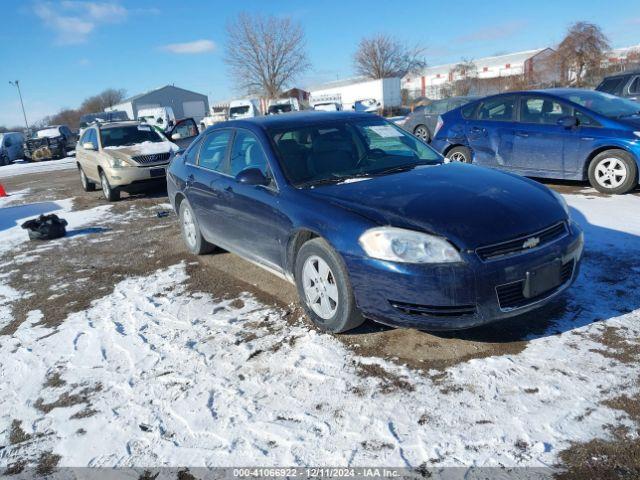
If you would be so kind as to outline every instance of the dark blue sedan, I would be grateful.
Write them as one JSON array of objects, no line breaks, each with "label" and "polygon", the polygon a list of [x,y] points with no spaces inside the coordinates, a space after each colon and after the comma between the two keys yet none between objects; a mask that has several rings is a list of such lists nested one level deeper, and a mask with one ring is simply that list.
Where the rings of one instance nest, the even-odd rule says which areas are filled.
[{"label": "dark blue sedan", "polygon": [[513,92],[484,98],[442,115],[432,145],[439,151],[452,160],[492,167],[532,177],[589,181],[593,187],[604,193],[622,194],[637,187],[640,156],[640,106],[635,102],[601,92],[578,89],[550,89],[537,91]]},{"label": "dark blue sedan", "polygon": [[413,136],[375,115],[352,113],[321,113],[315,112],[263,117],[221,123],[203,132],[184,153],[172,160],[167,177],[169,198],[178,213],[185,243],[190,251],[199,255],[213,250],[214,245],[236,253],[294,283],[308,315],[318,326],[337,333],[357,327],[365,317],[387,324],[437,330],[466,328],[513,316],[540,307],[565,290],[577,276],[583,245],[583,233],[570,218],[565,201],[546,187],[525,178],[460,163],[445,164],[442,156]]}]

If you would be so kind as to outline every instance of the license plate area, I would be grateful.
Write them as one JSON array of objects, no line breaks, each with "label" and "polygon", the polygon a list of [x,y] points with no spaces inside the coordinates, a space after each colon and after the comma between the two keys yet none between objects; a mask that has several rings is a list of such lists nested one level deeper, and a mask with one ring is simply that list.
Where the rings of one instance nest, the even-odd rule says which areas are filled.
[{"label": "license plate area", "polygon": [[524,298],[534,298],[558,287],[561,283],[561,275],[562,263],[559,259],[531,270],[526,273],[526,278],[523,292]]},{"label": "license plate area", "polygon": [[150,169],[150,176],[153,177],[159,177],[166,176],[166,169],[164,168],[154,168]]}]

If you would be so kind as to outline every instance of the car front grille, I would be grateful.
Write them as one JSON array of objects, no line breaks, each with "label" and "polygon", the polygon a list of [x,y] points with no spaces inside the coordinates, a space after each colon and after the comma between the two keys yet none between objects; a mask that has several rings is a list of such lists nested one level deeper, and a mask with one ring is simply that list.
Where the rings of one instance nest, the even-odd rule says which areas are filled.
[{"label": "car front grille", "polygon": [[139,164],[144,165],[159,163],[168,161],[171,153],[160,153],[158,154],[153,154],[141,155],[132,157],[132,160]]},{"label": "car front grille", "polygon": [[532,298],[525,298],[524,293],[525,280],[523,280],[498,286],[496,290],[499,305],[502,310],[508,310],[523,307],[545,298],[551,295],[558,290],[572,278],[574,267],[574,262],[573,260],[562,265],[561,272],[561,283],[557,287]]},{"label": "car front grille", "polygon": [[476,249],[476,253],[484,261],[492,260],[504,256],[523,252],[535,247],[541,246],[563,237],[567,232],[567,227],[565,222],[561,222],[552,226],[534,233],[501,243],[483,247]]},{"label": "car front grille", "polygon": [[393,301],[388,302],[395,308],[403,312],[411,315],[424,316],[447,317],[455,317],[472,315],[476,313],[476,307],[472,305],[434,306],[428,305],[420,305]]}]

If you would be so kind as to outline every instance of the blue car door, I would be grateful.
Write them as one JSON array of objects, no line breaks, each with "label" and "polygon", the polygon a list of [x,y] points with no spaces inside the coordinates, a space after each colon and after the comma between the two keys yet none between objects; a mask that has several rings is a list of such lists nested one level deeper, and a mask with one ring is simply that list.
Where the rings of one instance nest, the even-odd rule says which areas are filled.
[{"label": "blue car door", "polygon": [[202,232],[206,239],[214,243],[225,243],[225,225],[219,220],[223,217],[220,213],[223,206],[221,202],[221,183],[227,163],[228,148],[232,135],[232,129],[215,130],[204,137],[197,152],[197,157],[194,165],[188,165],[187,187],[185,190],[187,198],[193,208]]},{"label": "blue car door", "polygon": [[531,175],[537,175],[556,178],[564,175],[566,155],[574,148],[573,144],[577,139],[575,129],[557,124],[560,119],[572,115],[572,108],[565,104],[552,98],[544,96],[527,95],[521,97],[519,107],[519,120],[515,133],[513,149],[513,159],[511,165],[514,170],[519,170]]},{"label": "blue car door", "polygon": [[281,211],[281,201],[275,181],[266,186],[242,184],[234,178],[242,171],[249,168],[258,168],[268,178],[272,178],[265,148],[255,134],[249,130],[238,128],[235,134],[230,156],[230,175],[222,179],[223,189],[221,201],[227,238],[231,248],[254,260],[278,271],[283,270],[284,254],[292,224],[288,217]]},{"label": "blue car door", "polygon": [[474,157],[474,162],[480,165],[499,167],[507,165],[511,162],[513,143],[516,97],[512,95],[487,98],[476,111],[474,117],[466,122],[465,129],[466,136]]}]

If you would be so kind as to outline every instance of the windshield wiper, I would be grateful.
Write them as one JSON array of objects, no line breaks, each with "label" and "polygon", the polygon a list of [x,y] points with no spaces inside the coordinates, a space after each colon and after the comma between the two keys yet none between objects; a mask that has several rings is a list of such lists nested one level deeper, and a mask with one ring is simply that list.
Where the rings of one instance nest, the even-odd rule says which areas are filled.
[{"label": "windshield wiper", "polygon": [[441,163],[440,161],[434,161],[426,161],[418,163],[398,166],[392,167],[385,169],[371,172],[367,175],[371,176],[378,176],[409,171],[419,166],[426,165],[437,165]]}]

